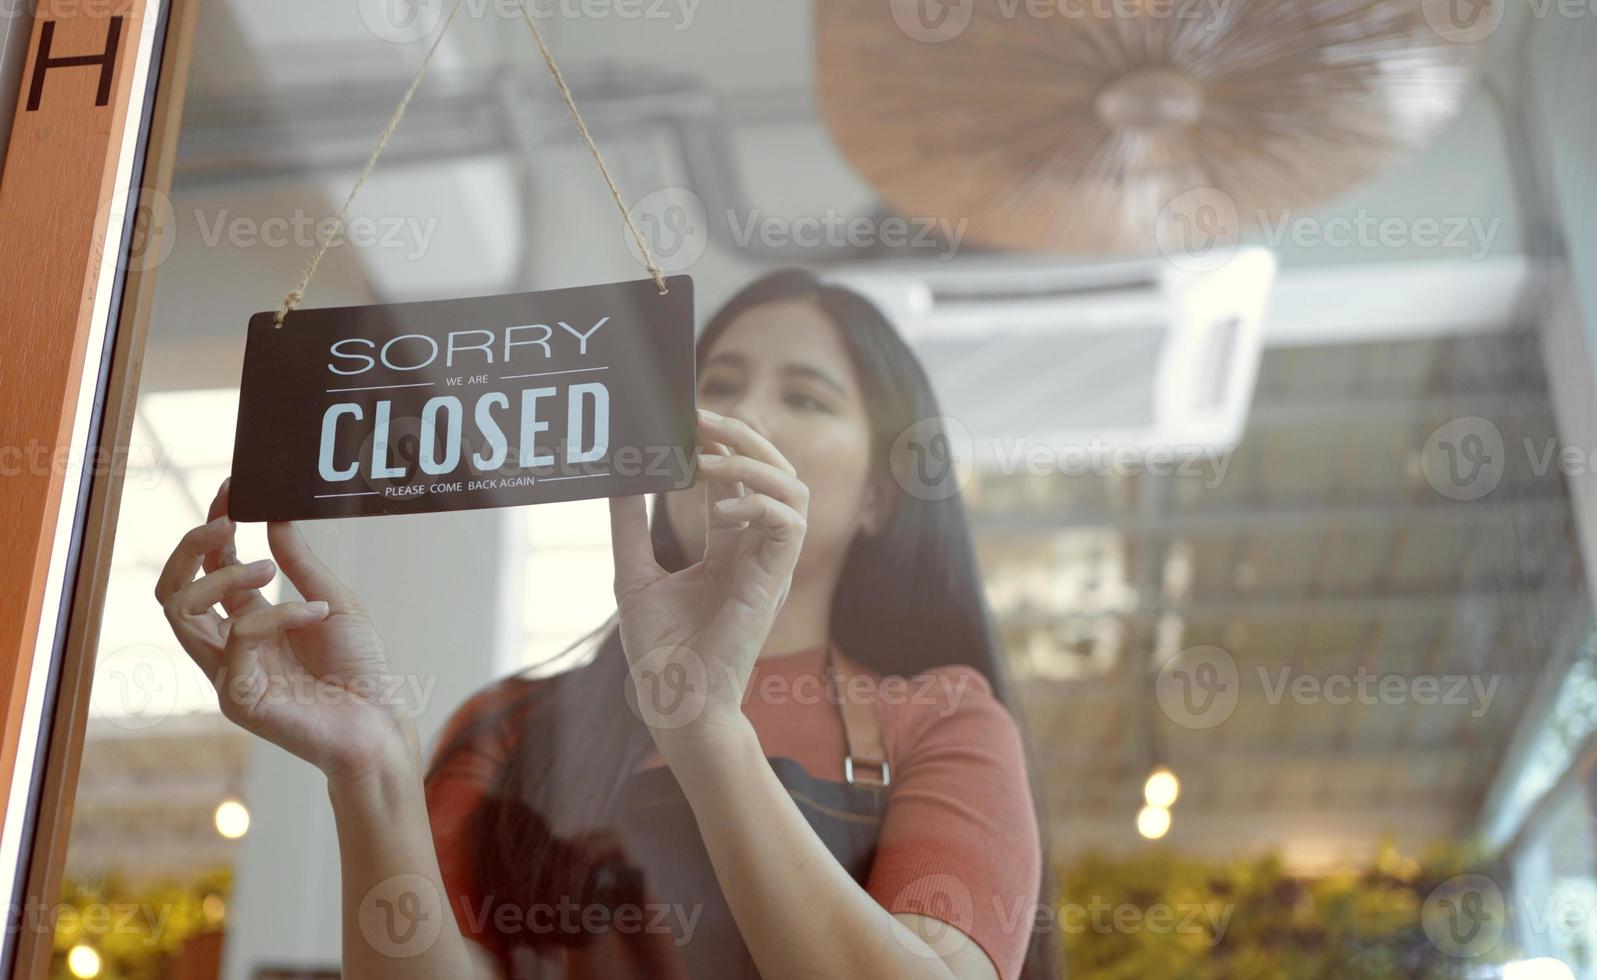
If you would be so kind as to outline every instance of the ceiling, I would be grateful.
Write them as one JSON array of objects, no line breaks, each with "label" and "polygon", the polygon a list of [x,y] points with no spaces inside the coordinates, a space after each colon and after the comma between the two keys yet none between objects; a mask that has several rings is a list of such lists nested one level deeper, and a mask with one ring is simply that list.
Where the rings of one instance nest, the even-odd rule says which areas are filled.
[{"label": "ceiling", "polygon": [[[1010,654],[1062,848],[1135,844],[1133,823],[1145,776],[1156,761],[1167,761],[1185,782],[1170,838],[1177,846],[1228,851],[1251,839],[1294,847],[1300,864],[1322,863],[1391,834],[1409,843],[1469,832],[1532,689],[1571,617],[1584,622],[1589,610],[1562,476],[1522,446],[1549,447],[1555,430],[1533,335],[1505,333],[1273,350],[1266,355],[1244,438],[1234,453],[1171,476],[984,477],[969,492],[989,589]],[[1448,498],[1428,479],[1421,458],[1429,436],[1450,419],[1490,417],[1501,430],[1509,464],[1495,490],[1473,502]],[[1214,647],[1235,671],[1239,700],[1214,725],[1170,705],[1160,687],[1160,670]],[[1438,677],[1441,703],[1380,695],[1379,678]],[[1307,840],[1299,822],[1310,814],[1336,830]],[[1364,676],[1367,694],[1336,687]]]}]

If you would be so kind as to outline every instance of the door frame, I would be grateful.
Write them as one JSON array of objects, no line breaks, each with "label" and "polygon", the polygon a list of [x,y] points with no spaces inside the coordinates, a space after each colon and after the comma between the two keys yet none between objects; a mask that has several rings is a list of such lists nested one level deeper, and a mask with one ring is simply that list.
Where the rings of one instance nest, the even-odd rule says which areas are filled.
[{"label": "door frame", "polygon": [[[64,383],[25,406],[10,398],[0,405],[0,433],[50,432],[51,476],[21,483],[17,509],[35,529],[34,548],[12,548],[0,555],[0,585],[26,600],[27,615],[17,632],[0,631],[0,774],[10,778],[0,789],[0,873],[9,889],[8,928],[0,943],[0,974],[21,978],[45,978],[49,969],[103,607],[123,484],[120,461],[127,457],[159,261],[153,261],[175,230],[165,221],[200,0],[130,0],[93,4],[75,0],[57,16],[52,0],[39,0],[21,73],[24,83],[35,76],[45,23],[56,20],[53,36],[68,37],[71,17],[98,20],[105,31],[112,17],[124,16],[127,57],[118,69],[107,115],[77,119],[79,134],[104,150],[102,194],[79,226],[65,220],[30,245],[45,261],[66,267],[59,277],[9,285],[8,298],[33,314],[8,323],[4,340],[13,355],[47,358]],[[10,176],[23,139],[43,140],[23,112],[29,85],[20,85],[5,172]],[[13,189],[12,212],[0,211],[11,231],[28,220],[11,220],[38,198]],[[47,74],[48,82],[70,94],[82,91],[81,68],[66,83]],[[0,228],[0,251],[20,244]],[[72,258],[86,253],[89,260],[75,276]],[[82,53],[52,51],[52,58]],[[0,206],[8,201],[0,182]]]}]

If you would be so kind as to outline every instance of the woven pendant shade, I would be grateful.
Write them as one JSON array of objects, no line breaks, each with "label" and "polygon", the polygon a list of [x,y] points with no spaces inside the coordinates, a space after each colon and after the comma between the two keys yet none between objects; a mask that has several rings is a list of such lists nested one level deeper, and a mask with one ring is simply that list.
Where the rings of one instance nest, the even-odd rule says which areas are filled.
[{"label": "woven pendant shade", "polygon": [[968,219],[967,239],[992,247],[1055,252],[1112,253],[1175,247],[1234,235],[1334,197],[1427,142],[1456,114],[1478,65],[1480,43],[1448,37],[1444,0],[1128,0],[817,0],[818,95],[824,119],[845,156],[891,207],[904,216]]}]

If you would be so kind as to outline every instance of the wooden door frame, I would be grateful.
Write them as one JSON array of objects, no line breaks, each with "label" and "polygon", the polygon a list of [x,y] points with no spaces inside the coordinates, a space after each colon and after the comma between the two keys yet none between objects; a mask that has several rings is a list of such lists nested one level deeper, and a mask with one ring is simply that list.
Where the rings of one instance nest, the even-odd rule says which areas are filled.
[{"label": "wooden door frame", "polygon": [[[90,461],[127,459],[158,264],[143,259],[159,253],[175,230],[161,222],[170,188],[200,0],[163,0],[157,11],[146,92],[126,92],[129,105],[145,105],[130,179],[138,189],[128,204],[130,231],[118,243],[105,243],[105,214],[95,226],[96,241],[119,252],[102,350],[79,342],[81,360],[70,369],[79,387],[59,407],[56,430],[71,433],[76,406],[89,385],[96,385],[81,487],[76,499],[63,499],[61,480],[53,481],[39,534],[39,552],[70,546],[62,590],[70,592],[50,645],[39,641],[37,609],[68,597],[49,593],[37,559],[24,568],[25,555],[9,554],[0,563],[0,584],[27,589],[34,629],[24,624],[18,645],[0,644],[0,678],[11,690],[0,703],[0,724],[13,752],[33,739],[32,769],[25,796],[3,800],[9,827],[20,827],[17,867],[0,869],[0,874],[15,874],[1,969],[13,978],[45,978],[52,960],[54,911],[60,896],[100,626],[123,483],[119,466],[88,465]],[[24,696],[43,699],[38,730],[26,731],[20,709]],[[7,344],[34,343],[33,324],[25,321],[3,338]],[[15,758],[0,760],[0,778],[16,787]],[[70,528],[71,543],[57,540],[57,528]],[[25,62],[22,100],[34,58]],[[35,25],[30,52],[38,49],[39,25]],[[81,297],[55,296],[57,302],[70,304]],[[39,664],[43,650],[49,650],[50,664]],[[55,520],[62,511],[70,515],[70,523]],[[119,139],[114,126],[107,141]],[[94,7],[80,4],[87,16]],[[0,402],[0,414],[12,410]]]}]

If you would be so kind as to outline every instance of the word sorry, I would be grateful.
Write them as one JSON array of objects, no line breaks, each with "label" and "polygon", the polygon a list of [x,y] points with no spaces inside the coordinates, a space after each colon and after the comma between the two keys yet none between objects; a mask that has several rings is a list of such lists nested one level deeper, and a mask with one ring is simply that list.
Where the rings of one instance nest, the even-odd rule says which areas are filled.
[{"label": "word sorry", "polygon": [[[413,372],[433,367],[440,357],[440,344],[436,338],[423,334],[404,334],[390,339],[381,345],[368,338],[353,337],[334,342],[329,349],[332,356],[341,360],[359,363],[359,367],[329,363],[328,370],[339,376],[356,376],[380,367],[399,372]],[[512,325],[503,329],[502,336],[489,328],[448,331],[442,351],[444,369],[456,368],[456,357],[476,350],[482,355],[481,366],[511,363],[518,348],[538,348],[546,360],[555,357],[551,343],[557,332],[547,324]],[[578,343],[577,356],[587,356],[589,340],[611,319],[606,315],[583,333],[564,321],[557,321],[558,326]],[[425,354],[416,346],[417,342],[425,347]],[[500,360],[495,359],[495,351],[500,352]],[[475,338],[477,343],[466,343]]]}]

